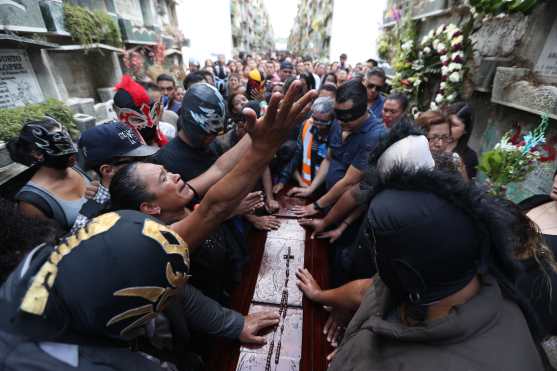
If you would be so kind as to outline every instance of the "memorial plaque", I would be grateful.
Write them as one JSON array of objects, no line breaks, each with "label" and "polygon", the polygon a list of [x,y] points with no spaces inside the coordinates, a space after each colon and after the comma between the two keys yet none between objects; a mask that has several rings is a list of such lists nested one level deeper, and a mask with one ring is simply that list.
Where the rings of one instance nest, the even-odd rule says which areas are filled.
[{"label": "memorial plaque", "polygon": [[[304,253],[304,240],[293,240],[274,238],[268,239],[265,245],[265,249],[260,268],[253,298],[253,302],[274,304],[279,305],[281,302],[288,271],[288,281],[287,283],[288,295],[287,305],[297,306],[301,306],[303,294],[296,284],[296,278],[295,274],[298,269],[303,267]],[[286,266],[286,259],[290,259],[288,270]]]},{"label": "memorial plaque", "polygon": [[37,0],[0,0],[0,29],[7,29],[16,31],[45,32],[47,31],[43,18],[39,3]]},{"label": "memorial plaque", "polygon": [[9,108],[42,102],[44,98],[26,51],[14,49],[0,49],[0,108]]},{"label": "memorial plaque", "polygon": [[553,76],[557,79],[557,21],[555,21],[551,30],[546,40],[545,45],[534,69],[541,74]]}]

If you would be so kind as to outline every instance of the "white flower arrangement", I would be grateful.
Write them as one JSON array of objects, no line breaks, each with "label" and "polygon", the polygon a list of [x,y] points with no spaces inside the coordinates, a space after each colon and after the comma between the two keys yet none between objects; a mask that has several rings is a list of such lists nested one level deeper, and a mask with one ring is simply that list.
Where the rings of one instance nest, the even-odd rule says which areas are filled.
[{"label": "white flower arrangement", "polygon": [[442,25],[438,27],[435,33],[436,36],[441,35],[444,30],[445,30],[446,27],[443,23]]},{"label": "white flower arrangement", "polygon": [[453,62],[449,64],[448,69],[450,72],[457,71],[463,70],[461,69],[463,68],[462,64]]},{"label": "white flower arrangement", "polygon": [[448,79],[450,82],[457,83],[461,81],[461,77],[459,72],[454,72],[449,75]]},{"label": "white flower arrangement", "polygon": [[410,40],[401,45],[401,49],[405,51],[408,51],[412,49],[414,45],[413,41],[411,40]]},{"label": "white flower arrangement", "polygon": [[427,64],[423,62],[423,65],[429,65],[435,63],[435,59],[431,60],[429,59],[438,57],[441,65],[440,69],[442,80],[439,87],[439,90],[431,103],[432,109],[437,108],[444,103],[450,103],[456,101],[458,97],[459,86],[463,80],[465,56],[463,49],[465,41],[462,31],[456,24],[440,25],[436,30],[431,30],[422,40],[420,45],[423,58],[429,58]]},{"label": "white flower arrangement", "polygon": [[447,51],[447,46],[443,43],[439,43],[436,48],[435,48],[439,55],[440,54],[445,54]]},{"label": "white flower arrangement", "polygon": [[435,98],[435,102],[438,104],[441,104],[444,100],[445,99],[442,94],[438,93]]}]

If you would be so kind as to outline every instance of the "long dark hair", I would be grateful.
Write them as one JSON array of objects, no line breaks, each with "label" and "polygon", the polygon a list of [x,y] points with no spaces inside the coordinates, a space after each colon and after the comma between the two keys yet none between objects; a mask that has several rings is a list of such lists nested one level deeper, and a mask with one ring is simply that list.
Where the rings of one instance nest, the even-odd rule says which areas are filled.
[{"label": "long dark hair", "polygon": [[450,121],[450,116],[454,115],[458,118],[464,123],[465,127],[465,132],[461,138],[459,138],[458,142],[455,148],[455,152],[462,156],[462,153],[466,150],[473,128],[474,123],[474,119],[472,107],[468,104],[464,102],[459,102],[451,104],[447,107],[446,112],[446,116],[449,117],[449,123],[452,125]]}]

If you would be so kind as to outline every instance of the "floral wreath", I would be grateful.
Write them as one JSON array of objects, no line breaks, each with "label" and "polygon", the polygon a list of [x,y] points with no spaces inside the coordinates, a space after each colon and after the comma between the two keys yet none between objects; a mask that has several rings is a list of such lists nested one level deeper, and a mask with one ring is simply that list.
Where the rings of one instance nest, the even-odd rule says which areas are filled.
[{"label": "floral wreath", "polygon": [[436,30],[431,30],[421,41],[418,46],[412,39],[404,41],[401,45],[399,54],[394,58],[393,65],[396,71],[392,84],[394,88],[414,97],[418,105],[420,104],[419,93],[423,83],[428,81],[431,75],[441,75],[441,82],[437,92],[433,96],[429,109],[438,110],[440,106],[456,101],[461,90],[465,70],[464,65],[466,58],[464,50],[467,42],[462,29],[453,24],[439,26]]},{"label": "floral wreath", "polygon": [[441,81],[439,89],[430,105],[431,110],[436,110],[441,106],[445,104],[454,102],[458,97],[464,77],[464,69],[465,55],[463,50],[465,41],[462,30],[457,26],[453,24],[439,26],[438,30],[431,30],[422,40],[420,44],[421,48],[420,56],[423,62],[423,66],[441,63]]}]

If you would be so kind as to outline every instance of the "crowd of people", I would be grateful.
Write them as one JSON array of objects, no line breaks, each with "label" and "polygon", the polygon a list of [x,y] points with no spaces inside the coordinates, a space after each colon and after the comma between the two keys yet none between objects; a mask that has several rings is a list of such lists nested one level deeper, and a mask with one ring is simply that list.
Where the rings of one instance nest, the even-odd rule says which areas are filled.
[{"label": "crowd of people", "polygon": [[313,238],[329,239],[330,287],[320,287],[307,268],[296,271],[298,286],[307,298],[331,309],[323,334],[336,350],[328,356],[331,370],[546,370],[553,369],[541,342],[557,333],[553,284],[557,282],[556,248],[557,179],[550,195],[537,195],[517,205],[488,194],[477,180],[478,156],[468,143],[475,123],[472,106],[463,101],[413,117],[408,96],[390,89],[385,72],[373,60],[349,66],[345,53],[333,64],[300,57],[241,55],[226,63],[223,56],[202,66],[192,60],[183,82],[163,73],[154,83],[142,85],[126,74],[116,86],[113,101],[117,119],[84,131],[76,141],[61,124],[50,116],[23,123],[20,135],[7,144],[13,160],[30,167],[13,197],[0,199],[3,217],[0,304],[0,364],[7,370],[204,370],[217,337],[258,345],[266,343],[261,331],[278,324],[278,313],[270,312],[243,315],[229,308],[231,290],[243,283],[242,271],[250,257],[246,246],[249,229],[271,230],[280,227],[277,197],[282,194],[306,199],[308,204],[291,209]]}]

